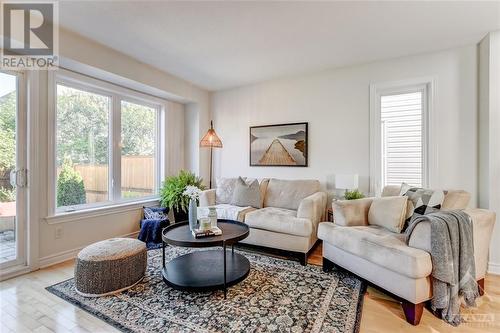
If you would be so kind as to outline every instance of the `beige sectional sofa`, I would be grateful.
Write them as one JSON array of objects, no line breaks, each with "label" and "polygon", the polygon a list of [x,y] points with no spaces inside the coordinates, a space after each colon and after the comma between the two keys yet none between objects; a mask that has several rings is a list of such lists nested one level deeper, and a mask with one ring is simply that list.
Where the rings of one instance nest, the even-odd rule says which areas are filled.
[{"label": "beige sectional sofa", "polygon": [[[368,212],[372,198],[353,200],[347,210],[348,216],[344,216],[343,226],[328,222],[320,223],[318,230],[318,236],[323,242],[323,264],[324,270],[329,270],[335,265],[342,267],[390,293],[401,300],[407,321],[415,326],[419,323],[424,303],[432,298],[432,290],[430,274],[432,273],[430,223],[421,223],[415,228],[407,246],[404,234],[392,232],[380,226],[368,225]],[[480,287],[484,289],[484,279],[487,269],[489,245],[496,216],[494,212],[481,209],[473,209],[467,208],[470,198],[470,194],[464,191],[447,191],[441,210],[464,209],[471,216],[473,223],[473,233],[476,276]],[[384,189],[383,196],[399,196],[400,186],[391,186]]]},{"label": "beige sectional sofa", "polygon": [[[215,207],[219,218],[238,220],[247,224],[250,228],[250,234],[241,243],[287,251],[293,254],[300,259],[301,263],[305,265],[307,261],[307,255],[317,240],[317,228],[319,223],[325,219],[327,197],[326,193],[321,191],[319,181],[311,180],[259,179],[261,199],[261,208],[251,207],[243,207],[231,205],[231,195],[238,178],[225,178],[217,180],[215,189],[203,191],[200,197],[198,216],[208,216],[208,207]],[[247,183],[254,180],[246,178]]]}]

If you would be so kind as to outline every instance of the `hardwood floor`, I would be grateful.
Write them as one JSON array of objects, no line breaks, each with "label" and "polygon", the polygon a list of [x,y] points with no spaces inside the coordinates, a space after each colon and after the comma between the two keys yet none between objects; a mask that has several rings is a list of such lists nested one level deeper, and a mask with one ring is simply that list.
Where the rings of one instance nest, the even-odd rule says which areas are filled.
[{"label": "hardwood floor", "polygon": [[[82,310],[47,292],[45,287],[72,277],[74,265],[73,260],[6,281],[0,283],[0,332],[117,332],[117,330]],[[454,332],[459,333],[482,332],[500,332],[500,276],[488,275],[486,279],[486,294],[478,300],[478,308],[463,310],[464,314],[473,315],[474,322],[464,323],[456,328],[446,324],[425,310],[419,326],[412,326],[406,323],[400,304],[383,294],[373,289],[369,288],[364,302],[361,325],[361,332]],[[309,264],[321,265],[321,244],[319,244],[310,255],[308,260]]]}]

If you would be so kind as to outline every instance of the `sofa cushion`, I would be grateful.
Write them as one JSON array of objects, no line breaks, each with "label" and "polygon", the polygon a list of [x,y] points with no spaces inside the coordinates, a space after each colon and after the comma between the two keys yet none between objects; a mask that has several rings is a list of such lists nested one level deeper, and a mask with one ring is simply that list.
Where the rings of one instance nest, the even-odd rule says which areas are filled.
[{"label": "sofa cushion", "polygon": [[363,199],[349,200],[339,200],[332,203],[335,224],[343,226],[357,226],[368,225],[368,214],[373,198],[361,198]]},{"label": "sofa cushion", "polygon": [[261,203],[261,207],[264,207],[264,202],[267,190],[268,185],[269,183],[269,179],[265,178],[266,179],[259,179],[260,188],[262,204]]},{"label": "sofa cushion", "polygon": [[264,207],[275,207],[294,210],[297,210],[300,204],[301,200],[319,191],[320,187],[320,183],[316,180],[292,180],[270,179],[267,189],[264,201]]},{"label": "sofa cushion", "polygon": [[256,180],[258,181],[260,190],[261,203],[260,207],[263,207],[264,205],[264,201],[267,189],[267,187],[269,183],[269,179],[267,178],[253,178],[249,177],[245,180],[247,184],[248,184]]},{"label": "sofa cushion", "polygon": [[216,207],[217,217],[220,219],[225,219],[234,220],[242,222],[246,221],[245,220],[246,214],[257,209],[249,206],[244,207],[236,206],[228,204],[217,204],[219,205],[204,207],[198,207],[198,218],[207,217],[209,212],[210,207]]},{"label": "sofa cushion", "polygon": [[251,182],[246,182],[240,177],[236,183],[233,194],[230,204],[236,206],[250,206],[256,208],[262,208],[261,203],[262,205],[261,196],[259,183],[256,179]]},{"label": "sofa cushion", "polygon": [[297,218],[297,211],[273,207],[266,207],[266,208],[255,210],[246,214],[245,223],[251,228],[266,230],[286,234],[305,237],[309,237],[313,231],[313,226],[310,219],[301,218]]},{"label": "sofa cushion", "polygon": [[432,264],[430,254],[424,250],[408,247],[404,241],[404,235],[391,232],[382,227],[376,226],[368,226],[348,227],[338,226],[330,222],[324,222],[319,224],[318,237],[324,241],[352,254],[395,272],[415,279],[430,276],[432,269]]},{"label": "sofa cushion", "polygon": [[234,189],[238,180],[238,178],[218,178],[216,182],[216,204],[229,204],[231,200],[233,195]]},{"label": "sofa cushion", "polygon": [[383,189],[381,195],[382,197],[391,196],[399,196],[401,191],[401,185],[386,185]]},{"label": "sofa cushion", "polygon": [[386,197],[374,198],[370,206],[368,214],[368,223],[371,225],[377,225],[385,228],[390,231],[397,233],[400,233],[404,225],[406,214],[408,197],[404,196],[394,196],[390,197]]}]

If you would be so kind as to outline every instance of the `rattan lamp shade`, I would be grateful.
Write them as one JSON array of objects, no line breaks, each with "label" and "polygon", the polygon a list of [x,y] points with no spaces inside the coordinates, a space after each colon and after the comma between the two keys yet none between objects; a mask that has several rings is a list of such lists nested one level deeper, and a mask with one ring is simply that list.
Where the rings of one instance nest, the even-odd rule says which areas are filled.
[{"label": "rattan lamp shade", "polygon": [[221,139],[218,137],[214,129],[213,128],[213,124],[211,121],[211,127],[200,141],[200,147],[222,148],[223,146]]}]

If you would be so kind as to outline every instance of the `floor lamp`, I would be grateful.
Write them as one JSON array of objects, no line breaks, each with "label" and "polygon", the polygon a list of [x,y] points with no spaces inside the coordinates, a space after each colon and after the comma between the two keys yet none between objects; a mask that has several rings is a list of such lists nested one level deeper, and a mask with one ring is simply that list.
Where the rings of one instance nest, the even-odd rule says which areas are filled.
[{"label": "floor lamp", "polygon": [[209,188],[212,188],[212,174],[213,152],[213,148],[221,148],[223,147],[221,139],[218,137],[213,127],[213,121],[211,121],[211,125],[210,128],[200,141],[200,147],[209,148],[210,148],[210,173]]}]

